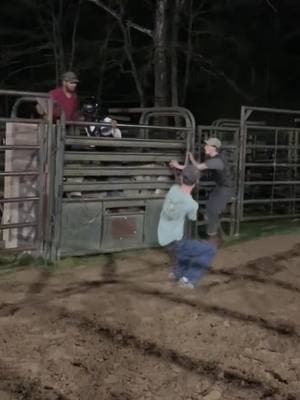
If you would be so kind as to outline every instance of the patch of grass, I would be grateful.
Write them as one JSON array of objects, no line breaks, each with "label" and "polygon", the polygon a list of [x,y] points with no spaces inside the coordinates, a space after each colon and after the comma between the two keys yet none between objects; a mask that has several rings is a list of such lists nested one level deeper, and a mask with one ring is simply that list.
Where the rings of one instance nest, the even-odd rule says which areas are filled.
[{"label": "patch of grass", "polygon": [[102,266],[109,262],[110,259],[108,255],[89,256],[73,257],[67,257],[62,259],[55,263],[50,263],[45,260],[41,257],[36,258],[31,255],[27,253],[24,253],[16,255],[9,255],[0,257],[0,273],[8,273],[13,272],[19,270],[23,270],[27,268],[42,268],[52,272],[81,267],[84,266]]},{"label": "patch of grass", "polygon": [[253,240],[258,238],[279,235],[295,234],[300,236],[300,220],[295,218],[296,219],[282,220],[274,220],[246,222],[242,223],[239,237],[226,240],[226,245],[234,244],[241,241]]},{"label": "patch of grass", "polygon": [[95,266],[102,265],[108,262],[109,258],[107,254],[100,254],[102,255],[92,256],[87,256],[69,257],[63,258],[53,265],[54,269],[63,269],[74,268],[82,266]]},{"label": "patch of grass", "polygon": [[1,256],[0,259],[0,268],[5,267],[5,266],[10,265],[15,261],[16,257],[15,255],[9,255],[5,256]]},{"label": "patch of grass", "polygon": [[23,269],[26,267],[49,267],[51,263],[49,263],[41,257],[34,257],[30,254],[25,252],[24,253],[14,254],[13,253],[9,254],[9,253],[4,256],[0,256],[0,272],[7,272],[14,271],[18,269]]}]

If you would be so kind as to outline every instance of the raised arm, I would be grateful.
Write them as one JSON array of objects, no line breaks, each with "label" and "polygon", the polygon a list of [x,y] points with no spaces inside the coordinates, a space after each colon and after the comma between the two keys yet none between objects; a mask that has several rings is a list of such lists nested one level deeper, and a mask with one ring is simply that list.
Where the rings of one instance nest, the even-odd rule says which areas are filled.
[{"label": "raised arm", "polygon": [[179,164],[176,160],[171,160],[169,164],[170,167],[173,168],[180,170],[183,170],[185,167],[185,165],[183,165]]},{"label": "raised arm", "polygon": [[208,169],[208,165],[207,167],[206,163],[199,163],[197,162],[192,154],[193,153],[188,153],[189,158],[191,162],[198,170],[202,171]]}]

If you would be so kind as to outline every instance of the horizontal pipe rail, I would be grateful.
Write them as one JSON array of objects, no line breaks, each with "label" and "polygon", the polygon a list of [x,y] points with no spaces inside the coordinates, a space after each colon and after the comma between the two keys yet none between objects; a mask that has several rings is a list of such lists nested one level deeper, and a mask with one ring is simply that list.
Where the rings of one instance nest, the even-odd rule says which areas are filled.
[{"label": "horizontal pipe rail", "polygon": [[273,144],[269,145],[267,144],[253,145],[247,144],[246,148],[249,149],[278,149],[300,149],[300,145],[297,146],[293,144],[287,145],[281,145]]},{"label": "horizontal pipe rail", "polygon": [[266,112],[270,113],[287,114],[291,114],[300,115],[300,111],[299,110],[283,109],[272,108],[264,107],[245,106],[242,106],[244,109],[253,111]]},{"label": "horizontal pipe rail", "polygon": [[0,230],[13,229],[24,228],[29,227],[33,227],[37,226],[37,223],[35,222],[26,222],[22,223],[18,223],[4,224],[0,225]]},{"label": "horizontal pipe rail", "polygon": [[66,192],[78,191],[80,192],[97,191],[101,192],[102,191],[107,191],[130,190],[136,190],[159,189],[169,189],[172,182],[160,182],[157,181],[153,182],[144,182],[146,183],[138,182],[129,182],[125,183],[121,182],[97,183],[65,183],[63,186],[63,190]]},{"label": "horizontal pipe rail", "polygon": [[245,204],[258,204],[275,203],[279,203],[296,202],[300,202],[300,198],[273,198],[269,198],[267,199],[246,199],[242,202]]},{"label": "horizontal pipe rail", "polygon": [[39,150],[40,148],[40,146],[38,145],[0,145],[0,150],[6,151],[7,150]]},{"label": "horizontal pipe rail", "polygon": [[[0,122],[11,123],[15,123],[34,124],[47,124],[47,121],[43,119],[39,118],[41,119],[22,118],[14,117],[15,118],[9,117],[0,117]],[[26,131],[24,134],[26,135]]]},{"label": "horizontal pipe rail", "polygon": [[252,163],[246,162],[245,165],[245,167],[274,167],[300,167],[300,163],[279,163],[275,162],[269,163]]},{"label": "horizontal pipe rail", "polygon": [[264,215],[263,217],[261,216],[256,216],[242,217],[241,221],[244,222],[257,221],[266,220],[285,219],[293,219],[299,217],[300,217],[300,213],[296,213],[298,214],[286,214],[284,215],[280,214]]},{"label": "horizontal pipe rail", "polygon": [[[123,128],[144,129],[175,132],[185,132],[189,133],[193,132],[192,128],[179,127],[165,126],[154,125],[140,124],[118,124],[118,127]],[[112,125],[111,123],[95,122],[88,123],[84,121],[67,121],[65,122],[67,126],[84,126],[82,127],[88,126],[111,127]]]},{"label": "horizontal pipe rail", "polygon": [[282,132],[290,134],[291,133],[300,132],[300,131],[299,127],[286,126],[266,125],[257,126],[253,125],[247,125],[247,132],[250,133],[256,132],[260,133],[260,131],[264,131],[264,133],[268,133],[268,130],[270,133],[274,133],[274,131]]},{"label": "horizontal pipe rail", "polygon": [[41,92],[30,92],[26,91],[8,90],[0,89],[0,95],[16,96],[20,96],[37,97],[50,98],[49,93]]},{"label": "horizontal pipe rail", "polygon": [[127,147],[150,148],[155,148],[180,149],[180,150],[185,148],[185,144],[183,141],[157,140],[132,139],[127,139],[123,138],[120,140],[116,140],[115,138],[109,139],[102,138],[80,137],[66,137],[66,145],[92,145],[100,147],[108,146],[113,147]]},{"label": "horizontal pipe rail", "polygon": [[0,172],[0,176],[14,177],[25,176],[37,176],[38,174],[38,172],[36,171],[7,171],[5,172]]},{"label": "horizontal pipe rail", "polygon": [[228,127],[224,126],[204,125],[197,125],[197,127],[196,128],[201,131],[205,130],[214,131],[218,132],[218,131],[226,133],[227,132],[233,134],[231,133],[236,133],[239,129],[239,127],[232,126]]},{"label": "horizontal pipe rail", "polygon": [[94,167],[96,168],[86,167],[83,166],[79,168],[66,166],[64,170],[64,176],[68,177],[71,176],[133,176],[160,176],[162,175],[167,176],[171,176],[175,174],[171,169],[167,167],[163,168],[155,167],[127,167],[125,166],[121,168],[117,167]]},{"label": "horizontal pipe rail", "polygon": [[82,152],[65,152],[65,161],[105,161],[110,162],[114,161],[119,162],[156,162],[154,161],[169,162],[173,158],[183,160],[183,156],[178,157],[178,153],[168,153],[164,154],[158,153],[112,153],[100,153],[92,152],[88,153]]},{"label": "horizontal pipe rail", "polygon": [[10,248],[6,248],[2,249],[1,247],[0,252],[2,254],[11,254],[19,252],[19,253],[24,252],[31,251],[35,251],[37,250],[37,246],[19,246],[21,247]]},{"label": "horizontal pipe rail", "polygon": [[[115,204],[115,207],[134,207],[139,206],[134,202],[139,201],[144,201],[145,203],[149,200],[153,199],[158,200],[156,199],[162,200],[165,198],[165,194],[157,193],[152,192],[146,195],[147,194],[126,195],[122,192],[117,196],[110,195],[108,194],[105,198],[85,197],[67,198],[69,197],[63,198],[63,203],[92,203],[99,202],[103,203],[105,208],[113,207],[113,204]],[[123,202],[121,203],[118,202]]]},{"label": "horizontal pipe rail", "polygon": [[258,185],[256,186],[263,185],[267,185],[265,186],[274,185],[299,185],[300,183],[300,181],[291,181],[285,180],[287,181],[245,181],[244,184],[248,186],[251,185]]},{"label": "horizontal pipe rail", "polygon": [[39,197],[35,196],[33,197],[24,197],[6,198],[0,198],[0,203],[15,203],[31,201],[38,201],[39,199]]}]

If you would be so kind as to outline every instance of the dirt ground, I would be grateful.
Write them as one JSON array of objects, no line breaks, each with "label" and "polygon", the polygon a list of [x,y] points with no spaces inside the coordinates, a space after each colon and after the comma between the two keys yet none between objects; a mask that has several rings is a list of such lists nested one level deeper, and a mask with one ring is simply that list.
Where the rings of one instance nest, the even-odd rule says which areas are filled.
[{"label": "dirt ground", "polygon": [[212,272],[195,291],[176,287],[168,279],[168,259],[164,251],[150,250],[103,256],[92,264],[67,267],[51,272],[38,268],[27,268],[17,272],[0,274],[0,400],[144,400],[148,399],[175,400],[219,400],[300,399],[300,350],[299,346],[300,328],[300,238],[295,236],[279,236],[246,242],[223,249],[219,254]]}]

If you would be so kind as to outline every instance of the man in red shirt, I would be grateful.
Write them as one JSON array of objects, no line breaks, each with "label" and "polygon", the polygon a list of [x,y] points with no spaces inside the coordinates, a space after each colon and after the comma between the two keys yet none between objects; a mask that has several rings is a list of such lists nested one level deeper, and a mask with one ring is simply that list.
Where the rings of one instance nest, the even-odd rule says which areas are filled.
[{"label": "man in red shirt", "polygon": [[62,110],[64,111],[65,115],[65,119],[68,121],[75,121],[79,119],[80,113],[80,109],[79,100],[76,92],[77,84],[79,81],[75,73],[71,71],[63,73],[62,80],[62,86],[50,91],[49,93],[54,102],[53,111],[53,121],[55,122],[60,118]]}]

